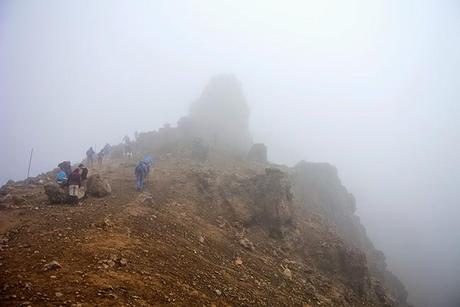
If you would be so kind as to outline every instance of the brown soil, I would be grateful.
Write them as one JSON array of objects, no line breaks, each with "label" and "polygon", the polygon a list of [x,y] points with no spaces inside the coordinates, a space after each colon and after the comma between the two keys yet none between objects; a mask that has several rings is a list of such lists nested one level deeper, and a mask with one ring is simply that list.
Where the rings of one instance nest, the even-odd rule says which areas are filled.
[{"label": "brown soil", "polygon": [[[166,157],[157,162],[141,194],[134,189],[133,164],[115,160],[100,170],[92,170],[109,179],[113,194],[105,198],[88,198],[77,206],[48,204],[41,184],[16,185],[10,193],[17,196],[14,204],[0,211],[0,301],[2,306],[149,306],[164,305],[199,306],[358,306],[380,306],[374,298],[361,292],[361,283],[372,287],[370,281],[362,281],[360,260],[338,237],[323,226],[320,219],[314,216],[305,216],[300,209],[295,209],[299,217],[288,234],[282,239],[273,239],[262,227],[242,225],[233,221],[220,206],[216,186],[224,176],[250,177],[261,172],[262,167],[249,167],[243,163],[230,163],[219,166]],[[341,254],[353,264],[357,263],[358,276],[353,278],[353,267],[341,264]],[[55,259],[63,268],[44,271],[44,265]],[[254,251],[239,244],[241,238],[247,238],[255,245]]]}]

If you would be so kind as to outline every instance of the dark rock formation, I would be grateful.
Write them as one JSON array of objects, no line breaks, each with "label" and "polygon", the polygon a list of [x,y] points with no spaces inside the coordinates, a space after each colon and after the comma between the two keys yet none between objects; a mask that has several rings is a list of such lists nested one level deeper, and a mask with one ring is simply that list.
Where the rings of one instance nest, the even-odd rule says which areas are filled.
[{"label": "dark rock formation", "polygon": [[241,152],[246,152],[250,146],[251,140],[249,129],[249,109],[238,80],[232,75],[219,75],[212,78],[199,99],[192,104],[190,111],[189,122],[182,122],[183,125],[189,126],[192,130],[195,136],[203,138],[205,142],[214,147],[229,150]]},{"label": "dark rock formation", "polygon": [[227,211],[226,215],[231,216],[236,220],[249,227],[257,225],[267,230],[272,237],[280,239],[291,224],[293,217],[292,196],[286,174],[277,169],[269,168],[265,170],[265,174],[256,175],[255,177],[241,179],[239,180],[232,177],[224,181],[220,187],[223,198],[223,208]]},{"label": "dark rock formation", "polygon": [[66,203],[68,199],[68,190],[65,188],[63,188],[56,184],[48,184],[44,186],[45,194],[47,195],[49,202],[53,204]]},{"label": "dark rock formation", "polygon": [[263,163],[267,163],[267,147],[262,143],[256,143],[258,144],[253,144],[251,148],[248,153],[248,157],[247,157],[249,161]]},{"label": "dark rock formation", "polygon": [[330,164],[324,163],[308,163],[302,160],[293,169],[292,177],[295,202],[300,206],[305,208],[312,213],[319,214],[330,227],[334,229],[338,235],[350,244],[365,253],[371,274],[379,280],[383,282],[384,286],[388,289],[399,306],[407,306],[407,293],[402,283],[392,274],[388,271],[383,253],[377,250],[367,236],[366,230],[360,221],[359,217],[355,215],[356,207],[356,201],[353,195],[343,186],[338,177],[336,168]]}]

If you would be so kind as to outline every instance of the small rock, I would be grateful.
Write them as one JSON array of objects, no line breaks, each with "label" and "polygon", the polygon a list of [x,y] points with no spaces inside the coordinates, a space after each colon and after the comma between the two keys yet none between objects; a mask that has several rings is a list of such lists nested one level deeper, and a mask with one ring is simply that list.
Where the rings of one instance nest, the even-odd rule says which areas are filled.
[{"label": "small rock", "polygon": [[247,249],[251,250],[252,251],[256,250],[254,245],[251,241],[246,238],[244,238],[239,241],[240,245],[241,245]]},{"label": "small rock", "polygon": [[216,288],[215,293],[220,296],[222,293],[218,288],[217,290]]},{"label": "small rock", "polygon": [[203,244],[205,240],[203,236],[199,236],[199,242]]},{"label": "small rock", "polygon": [[61,297],[64,295],[60,292],[56,292],[55,295],[57,297]]},{"label": "small rock", "polygon": [[44,271],[54,270],[62,268],[61,264],[54,260],[44,265]]},{"label": "small rock", "polygon": [[123,258],[119,260],[120,264],[120,265],[125,266],[126,266],[128,262],[127,259]]},{"label": "small rock", "polygon": [[242,259],[239,257],[238,256],[235,260],[235,264],[240,265],[244,264],[243,263]]},{"label": "small rock", "polygon": [[292,279],[292,272],[289,268],[285,267],[281,267],[283,268],[283,272],[282,272],[285,277],[289,279]]}]

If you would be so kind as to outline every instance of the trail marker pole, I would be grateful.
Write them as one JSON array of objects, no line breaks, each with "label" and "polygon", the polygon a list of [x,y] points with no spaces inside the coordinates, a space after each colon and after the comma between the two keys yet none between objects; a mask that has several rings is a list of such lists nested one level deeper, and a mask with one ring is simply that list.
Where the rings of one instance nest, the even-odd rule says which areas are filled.
[{"label": "trail marker pole", "polygon": [[29,162],[27,176],[28,179],[29,177],[30,171],[32,159],[34,149],[32,148],[31,150]]}]

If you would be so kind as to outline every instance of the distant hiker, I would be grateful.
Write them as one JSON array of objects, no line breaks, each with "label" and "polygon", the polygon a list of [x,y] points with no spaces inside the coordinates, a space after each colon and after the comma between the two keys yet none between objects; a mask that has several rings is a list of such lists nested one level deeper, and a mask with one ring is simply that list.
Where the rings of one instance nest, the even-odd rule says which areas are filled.
[{"label": "distant hiker", "polygon": [[66,175],[65,171],[61,170],[56,175],[56,182],[61,186],[65,186],[67,184],[68,178],[67,173]]},{"label": "distant hiker", "polygon": [[88,170],[89,169],[85,167],[84,164],[79,164],[79,166],[81,177],[81,183],[79,191],[80,197],[78,198],[82,198],[86,196],[87,184]]},{"label": "distant hiker", "polygon": [[145,178],[147,175],[147,169],[144,162],[142,161],[140,161],[136,167],[134,172],[136,177],[136,190],[139,191],[143,188]]},{"label": "distant hiker", "polygon": [[129,144],[125,144],[124,151],[125,149],[125,155],[129,158],[131,158],[133,156],[133,152],[131,146]]},{"label": "distant hiker", "polygon": [[109,158],[110,154],[112,150],[112,146],[111,145],[107,143],[104,147],[103,150],[102,150],[105,157]]},{"label": "distant hiker", "polygon": [[87,162],[90,168],[94,167],[93,166],[93,164],[95,152],[91,146],[86,152],[87,160]]},{"label": "distant hiker", "polygon": [[60,163],[59,162],[58,166],[61,170],[65,172],[66,176],[69,177],[72,171],[71,170],[71,165],[70,161],[64,161]]},{"label": "distant hiker", "polygon": [[103,167],[102,166],[102,164],[104,157],[104,151],[102,150],[98,153],[97,158],[99,168]]},{"label": "distant hiker", "polygon": [[71,174],[69,178],[69,202],[73,204],[78,203],[79,195],[80,197],[79,189],[81,185],[81,178],[80,169],[76,168]]}]

